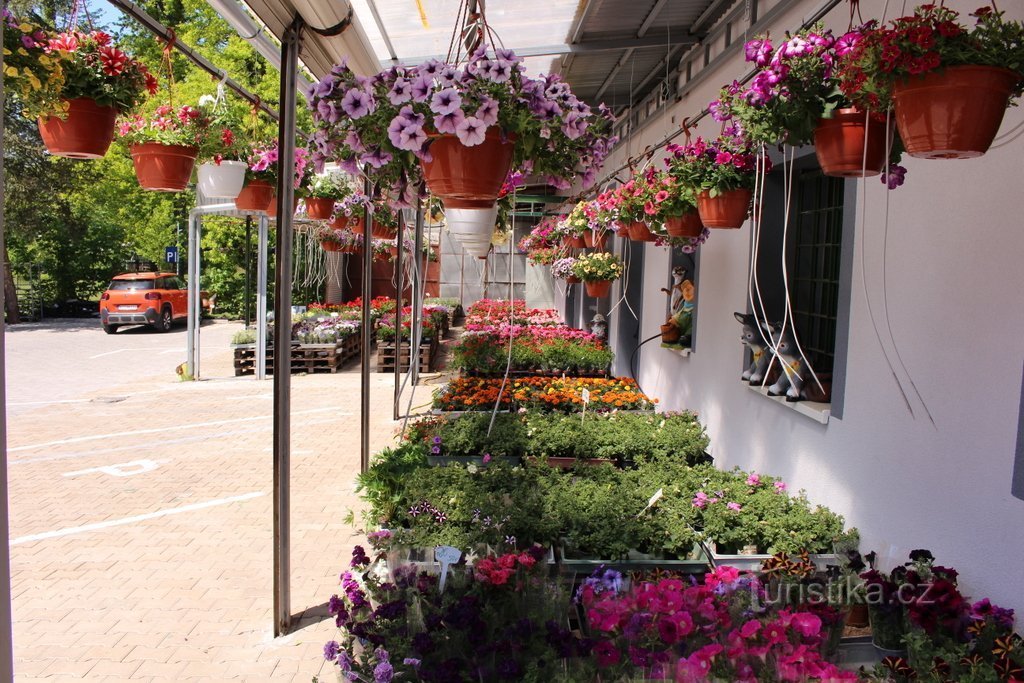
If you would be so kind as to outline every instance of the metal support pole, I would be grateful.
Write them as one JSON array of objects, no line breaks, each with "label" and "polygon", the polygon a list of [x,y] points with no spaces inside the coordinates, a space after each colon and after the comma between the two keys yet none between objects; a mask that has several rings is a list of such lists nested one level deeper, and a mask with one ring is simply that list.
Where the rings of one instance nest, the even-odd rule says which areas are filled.
[{"label": "metal support pole", "polygon": [[199,250],[197,232],[198,214],[195,210],[189,213],[188,226],[188,273],[187,305],[188,309],[187,328],[186,371],[188,376],[195,378],[197,369],[196,364],[197,349],[196,345],[198,325],[199,321],[196,317],[196,302],[200,295],[198,289],[198,254]]},{"label": "metal support pole", "polygon": [[[0,635],[0,680],[13,682],[13,652],[10,565],[10,545],[5,544],[0,554]],[[7,427],[5,361],[5,329],[0,328],[0,533],[4,539],[9,538],[7,476],[7,442],[6,435]],[[6,254],[5,243],[3,208],[4,203],[3,134],[4,124],[0,116],[0,256]],[[0,310],[5,310],[5,289],[0,283]],[[5,259],[0,258],[0,275],[6,283],[6,273],[2,271],[8,267]],[[2,108],[4,97],[3,83],[0,83],[0,108]],[[3,70],[3,58],[0,54],[0,74]],[[3,31],[2,22],[0,22],[0,39]]]},{"label": "metal support pole", "polygon": [[[416,266],[413,271],[412,306],[412,318],[411,331],[410,350],[411,381],[413,386],[418,385],[419,372],[418,351],[422,336],[423,280],[426,272],[421,272],[419,259],[422,252],[424,219],[423,199],[417,199],[417,207],[413,253],[413,261]],[[414,351],[416,354],[414,363]]]},{"label": "metal support pole", "polygon": [[244,311],[245,326],[247,330],[250,326],[251,320],[251,288],[252,284],[251,263],[252,259],[251,256],[252,216],[247,214],[246,219],[245,270]]},{"label": "metal support pole", "polygon": [[194,292],[194,309],[193,313],[195,322],[193,332],[193,371],[191,375],[193,380],[198,380],[200,376],[201,342],[200,338],[201,330],[202,311],[201,276],[202,269],[201,252],[202,218],[199,214],[196,218],[194,227],[196,247],[194,256],[195,268],[194,284],[191,288]]},{"label": "metal support pole", "polygon": [[274,636],[281,636],[287,632],[291,623],[290,590],[290,359],[292,288],[295,145],[296,123],[296,84],[300,35],[303,24],[302,17],[297,14],[283,35],[280,92],[280,119],[278,145],[277,229],[275,283],[274,438]]},{"label": "metal support pole", "polygon": [[257,348],[255,376],[257,380],[266,380],[267,322],[268,247],[269,220],[265,214],[259,217],[258,232],[258,253],[256,302]]},{"label": "metal support pole", "polygon": [[[364,234],[362,280],[362,315],[361,382],[360,445],[360,471],[364,473],[369,469],[369,424],[370,402],[370,358],[371,332],[370,305],[372,285],[372,239],[371,235],[372,217],[368,210],[364,215]],[[367,172],[364,187],[364,195],[372,198],[373,188]]]},{"label": "metal support pole", "polygon": [[[395,341],[396,347],[394,373],[394,393],[393,420],[397,421],[399,417],[399,410],[401,391],[401,331],[403,300],[404,280],[403,262],[404,258],[403,240],[404,234],[404,212],[398,211],[398,226],[396,240],[398,251],[396,259],[396,299],[395,324],[396,336]],[[410,338],[410,364],[413,363],[412,347]]]},{"label": "metal support pole", "polygon": [[459,295],[460,306],[461,305],[465,307],[464,293],[465,277],[464,278],[465,270],[465,250],[461,248],[460,244],[461,253],[460,272]]}]

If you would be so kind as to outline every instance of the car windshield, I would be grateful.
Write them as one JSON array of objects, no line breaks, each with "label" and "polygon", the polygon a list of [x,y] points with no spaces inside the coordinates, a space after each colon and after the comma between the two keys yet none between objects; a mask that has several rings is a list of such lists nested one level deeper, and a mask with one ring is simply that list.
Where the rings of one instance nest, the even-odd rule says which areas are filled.
[{"label": "car windshield", "polygon": [[134,290],[153,289],[154,279],[119,279],[117,280],[112,280],[108,288],[110,290]]}]

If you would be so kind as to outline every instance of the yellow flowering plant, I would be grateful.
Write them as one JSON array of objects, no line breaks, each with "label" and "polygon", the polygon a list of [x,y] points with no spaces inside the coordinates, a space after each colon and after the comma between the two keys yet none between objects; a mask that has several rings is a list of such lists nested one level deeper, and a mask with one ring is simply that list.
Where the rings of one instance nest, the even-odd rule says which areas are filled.
[{"label": "yellow flowering plant", "polygon": [[588,254],[584,254],[578,257],[572,267],[573,274],[584,282],[607,281],[614,281],[622,276],[624,268],[622,261],[614,254],[607,252],[594,252]]},{"label": "yellow flowering plant", "polygon": [[64,83],[64,75],[59,55],[52,55],[47,51],[50,35],[36,24],[19,19],[4,7],[3,74],[5,87],[18,101],[27,117],[34,118],[59,108],[60,96]]}]

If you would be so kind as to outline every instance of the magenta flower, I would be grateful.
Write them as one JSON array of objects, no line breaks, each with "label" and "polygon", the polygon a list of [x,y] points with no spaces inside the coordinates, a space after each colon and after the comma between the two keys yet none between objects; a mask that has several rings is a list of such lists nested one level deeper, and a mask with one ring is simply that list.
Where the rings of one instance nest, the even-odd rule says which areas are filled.
[{"label": "magenta flower", "polygon": [[778,481],[773,484],[774,488],[777,493],[781,493],[786,492],[787,486],[784,482]]},{"label": "magenta flower", "polygon": [[745,53],[746,61],[750,62],[754,62],[757,66],[762,67],[768,64],[773,51],[773,47],[768,39],[757,39],[748,42],[745,46]]},{"label": "magenta flower", "polygon": [[730,510],[738,512],[743,508],[739,503],[733,502],[729,502],[726,507]]},{"label": "magenta flower", "polygon": [[749,486],[758,486],[760,483],[760,478],[758,474],[754,473],[749,475],[745,482]]},{"label": "magenta flower", "polygon": [[702,491],[698,491],[692,501],[693,507],[701,508],[701,509],[705,508],[709,501],[709,497],[706,493]]}]

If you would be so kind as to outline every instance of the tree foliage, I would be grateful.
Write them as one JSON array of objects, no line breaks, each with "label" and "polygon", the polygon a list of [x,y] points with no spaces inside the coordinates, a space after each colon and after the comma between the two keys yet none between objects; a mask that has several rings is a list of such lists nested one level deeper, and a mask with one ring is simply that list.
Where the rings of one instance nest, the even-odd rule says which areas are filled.
[{"label": "tree foliage", "polygon": [[[4,112],[5,205],[9,252],[14,273],[24,272],[34,265],[45,273],[43,296],[48,302],[99,296],[110,277],[124,270],[124,263],[134,256],[163,265],[164,247],[178,243],[182,260],[185,256],[188,210],[196,204],[193,191],[162,193],[143,191],[138,185],[127,149],[116,141],[105,158],[95,161],[75,161],[52,157],[45,152],[35,124],[19,114],[17,102],[9,99]],[[138,4],[158,20],[174,29],[179,38],[268,105],[276,107],[279,97],[279,74],[203,0],[144,0]],[[162,89],[142,106],[146,112],[173,99],[175,105],[196,104],[202,95],[214,95],[218,81],[176,52],[171,54],[172,76],[164,66],[164,44],[132,19],[124,17],[114,26],[95,26],[110,31],[125,50],[144,61],[160,79]],[[234,218],[209,218],[204,221],[202,287],[218,294],[218,313],[241,315],[245,277],[245,220]],[[277,126],[268,116],[255,114],[249,104],[228,90],[227,101],[249,140],[276,139]],[[37,16],[56,28],[66,28],[69,4],[54,0],[11,2],[12,12]],[[303,102],[299,104],[300,127],[310,119]]]}]

